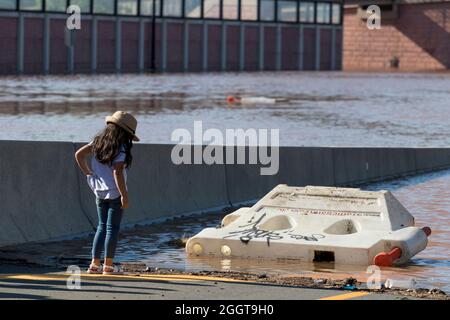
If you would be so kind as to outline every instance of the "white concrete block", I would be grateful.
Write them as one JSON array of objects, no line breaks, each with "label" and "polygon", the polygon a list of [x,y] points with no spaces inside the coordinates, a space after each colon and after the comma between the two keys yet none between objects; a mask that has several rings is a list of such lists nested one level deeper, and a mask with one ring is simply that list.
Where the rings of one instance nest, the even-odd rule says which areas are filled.
[{"label": "white concrete block", "polygon": [[333,261],[337,264],[364,265],[373,265],[375,256],[389,252],[396,248],[401,249],[401,256],[393,255],[390,264],[401,264],[406,262],[413,256],[424,249],[427,244],[427,236],[423,230],[414,226],[414,218],[388,190],[375,192],[349,188],[317,187],[291,187],[284,185],[278,185],[251,208],[242,208],[226,216],[223,220],[220,228],[206,228],[189,240],[186,246],[187,253],[191,255],[251,258],[274,258],[297,259],[307,262],[322,261]]}]

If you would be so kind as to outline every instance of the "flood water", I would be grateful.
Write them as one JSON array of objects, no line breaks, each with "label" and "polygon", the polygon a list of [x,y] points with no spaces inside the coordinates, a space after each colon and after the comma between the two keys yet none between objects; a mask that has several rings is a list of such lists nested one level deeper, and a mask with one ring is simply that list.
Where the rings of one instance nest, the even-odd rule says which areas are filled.
[{"label": "flood water", "polygon": [[[189,271],[208,270],[254,272],[258,273],[338,278],[352,276],[364,280],[368,275],[365,267],[327,264],[327,263],[316,264],[285,261],[229,258],[231,259],[188,257],[184,249],[170,243],[175,239],[193,236],[204,228],[218,226],[226,212],[217,212],[176,218],[160,223],[143,226],[136,226],[122,230],[117,250],[116,261],[122,262],[144,263],[151,267],[179,269]],[[427,248],[416,256],[406,265],[399,267],[382,269],[382,279],[393,279],[404,280],[415,279],[420,287],[431,288],[436,287],[450,293],[450,226],[448,222],[450,217],[450,170],[413,177],[361,187],[366,190],[390,190],[414,216],[417,226],[428,226],[432,229]],[[74,264],[86,266],[89,262],[92,236],[79,239],[46,243],[38,243],[0,249],[0,256],[23,258],[30,261],[52,265],[67,265]]]},{"label": "flood water", "polygon": [[[116,110],[132,111],[138,118],[138,134],[144,143],[170,143],[171,132],[178,127],[193,130],[194,121],[202,119],[204,130],[208,128],[255,128],[280,129],[280,145],[302,146],[450,146],[450,74],[399,74],[319,73],[300,73],[281,72],[275,73],[145,75],[0,78],[0,140],[33,140],[88,141],[103,127],[104,117]],[[221,212],[174,219],[163,223],[123,230],[117,253],[118,261],[144,262],[151,266],[192,270],[230,270],[272,273],[337,276],[348,275],[365,277],[365,269],[349,266],[318,265],[256,260],[187,258],[183,248],[177,248],[167,242],[173,239],[192,236],[204,228],[218,225],[226,212]],[[414,277],[427,286],[436,286],[450,293],[450,170],[426,175],[365,186],[369,190],[390,189],[415,217],[418,226],[430,226],[433,231],[427,249],[419,254],[407,265],[400,268],[383,269],[383,278]],[[85,263],[89,260],[91,237],[81,239],[43,244],[35,244],[0,250],[0,254],[15,254],[48,263]],[[256,103],[237,105],[228,105],[225,98],[230,95],[236,96],[276,98],[277,102],[273,104]]]},{"label": "flood water", "polygon": [[[203,120],[203,129],[214,128],[222,130],[226,128],[255,128],[280,129],[280,145],[302,146],[450,146],[450,73],[434,74],[377,74],[322,72],[279,72],[275,73],[238,73],[149,75],[120,75],[53,77],[7,77],[0,80],[0,139],[82,141],[89,141],[103,126],[103,117],[119,109],[132,111],[139,120],[138,133],[142,141],[148,143],[170,143],[172,130],[185,127],[192,132],[194,120]],[[225,100],[228,95],[250,97],[265,97],[278,99],[275,104],[254,103],[238,105],[228,105]]]},{"label": "flood water", "polygon": [[[315,275],[324,274],[328,276],[357,275],[364,279],[366,275],[366,269],[361,267],[323,264],[313,264],[264,260],[200,258],[191,258],[186,256],[184,249],[174,248],[167,245],[167,241],[174,238],[186,237],[192,236],[204,228],[218,226],[224,214],[191,217],[173,221],[165,225],[151,227],[151,233],[148,228],[141,227],[136,232],[125,234],[119,246],[118,257],[123,261],[137,261],[144,262],[151,266],[156,266],[192,270],[228,270],[273,273]],[[399,279],[415,278],[422,286],[438,287],[445,291],[450,293],[450,192],[450,170],[394,181],[369,185],[362,188],[368,190],[390,190],[414,216],[417,226],[429,226],[432,230],[427,248],[413,258],[409,264],[398,268],[383,268],[382,276],[386,278]]]}]

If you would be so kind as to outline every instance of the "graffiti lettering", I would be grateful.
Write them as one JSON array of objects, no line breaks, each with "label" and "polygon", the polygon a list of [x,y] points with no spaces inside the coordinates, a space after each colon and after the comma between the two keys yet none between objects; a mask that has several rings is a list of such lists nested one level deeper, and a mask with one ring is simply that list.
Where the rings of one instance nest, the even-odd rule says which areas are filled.
[{"label": "graffiti lettering", "polygon": [[[239,236],[240,241],[247,244],[253,239],[258,239],[265,238],[269,247],[271,240],[275,241],[284,239],[284,236],[279,232],[267,230],[260,230],[257,226],[264,218],[267,215],[264,213],[254,222],[244,225],[239,226],[237,227],[243,230],[238,230],[229,232],[227,236],[223,237],[224,239]],[[316,241],[320,239],[325,238],[325,236],[321,234],[313,234],[309,236],[291,233],[294,230],[288,230],[283,232],[291,238],[295,240]],[[253,220],[253,216],[249,221],[249,222]]]},{"label": "graffiti lettering", "polygon": [[[266,238],[268,247],[270,244],[270,240],[280,240],[284,238],[278,233],[273,231],[269,231],[258,229],[257,226],[264,218],[267,215],[264,213],[261,217],[254,222],[244,225],[239,226],[239,228],[245,228],[244,230],[240,230],[229,232],[229,235],[224,237],[223,239],[241,235],[240,236],[239,240],[246,244],[253,239]],[[250,221],[254,219],[252,218]]]},{"label": "graffiti lettering", "polygon": [[289,234],[291,233],[287,234],[293,239],[298,240],[313,241],[317,241],[320,239],[325,238],[325,236],[321,234],[312,234],[311,236],[307,236],[298,234]]}]

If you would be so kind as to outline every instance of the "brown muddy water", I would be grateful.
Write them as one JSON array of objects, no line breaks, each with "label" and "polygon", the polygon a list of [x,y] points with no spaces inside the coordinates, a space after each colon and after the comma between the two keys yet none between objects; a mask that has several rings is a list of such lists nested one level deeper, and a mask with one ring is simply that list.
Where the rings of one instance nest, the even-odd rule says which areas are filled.
[{"label": "brown muddy water", "polygon": [[[88,141],[102,128],[104,116],[120,108],[135,113],[139,121],[138,133],[144,143],[170,143],[172,130],[185,127],[192,132],[194,120],[202,120],[204,129],[215,128],[222,130],[226,128],[280,129],[280,145],[302,146],[450,146],[450,73],[434,74],[377,74],[326,72],[278,72],[274,73],[238,73],[147,75],[126,75],[19,77],[0,77],[0,139],[80,141]],[[250,97],[264,97],[278,99],[275,104],[255,103],[236,105],[228,105],[225,100],[228,95]]]},{"label": "brown muddy water", "polygon": [[[342,279],[350,276],[365,279],[369,275],[363,267],[342,265],[302,263],[291,261],[246,259],[196,258],[188,257],[184,249],[174,244],[174,240],[192,236],[204,228],[217,226],[228,210],[222,212],[208,213],[170,219],[165,222],[133,227],[122,230],[116,257],[117,262],[126,263],[141,263],[153,268],[162,268],[189,271],[229,271],[276,275],[290,275]],[[419,288],[438,288],[450,294],[450,189],[450,170],[433,173],[361,187],[366,190],[391,190],[395,195],[415,217],[417,226],[430,226],[433,232],[429,239],[428,247],[416,256],[406,265],[399,267],[382,269],[382,279],[406,280],[415,279]],[[0,249],[0,258],[20,259],[52,266],[65,266],[73,264],[85,266],[89,263],[92,236],[71,240],[46,243],[38,243]]]},{"label": "brown muddy water", "polygon": [[[280,72],[276,73],[244,73],[98,76],[34,77],[0,77],[0,140],[33,140],[88,141],[103,127],[104,116],[120,109],[133,112],[139,120],[137,132],[143,143],[170,143],[171,132],[178,127],[193,130],[194,121],[203,120],[203,129],[250,128],[280,129],[280,144],[293,146],[450,146],[450,74],[377,74],[326,72]],[[169,220],[167,222],[123,230],[117,256],[118,262],[142,262],[154,267],[190,270],[226,270],[305,275],[311,274],[328,276],[365,275],[365,269],[350,266],[314,265],[277,261],[187,258],[183,248],[174,247],[171,240],[192,236],[204,228],[218,225],[226,212],[217,212]],[[436,286],[450,293],[450,171],[436,173],[367,186],[369,190],[390,189],[414,215],[419,226],[430,226],[433,232],[427,249],[415,257],[408,265],[398,268],[383,269],[383,277],[404,278],[413,277],[427,286]],[[0,257],[13,257],[53,265],[86,264],[89,259],[92,236],[79,239],[41,244],[34,244],[0,249]],[[228,95],[275,98],[277,102],[273,104],[255,103],[236,105],[228,105],[225,100]]]}]

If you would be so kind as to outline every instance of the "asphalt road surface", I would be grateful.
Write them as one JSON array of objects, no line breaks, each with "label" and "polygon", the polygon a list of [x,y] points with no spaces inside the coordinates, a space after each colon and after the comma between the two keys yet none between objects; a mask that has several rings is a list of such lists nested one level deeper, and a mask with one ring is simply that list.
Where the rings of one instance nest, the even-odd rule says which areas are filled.
[{"label": "asphalt road surface", "polygon": [[0,299],[83,299],[94,300],[103,299],[132,300],[151,299],[201,300],[205,299],[222,300],[252,299],[271,300],[285,299],[308,300],[324,299],[329,300],[376,300],[385,299],[389,300],[412,299],[409,297],[398,296],[387,294],[370,293],[363,291],[349,291],[330,289],[320,289],[268,284],[212,277],[184,275],[132,275],[109,276],[81,274],[79,278],[73,275],[48,269],[11,266],[0,266]]}]

